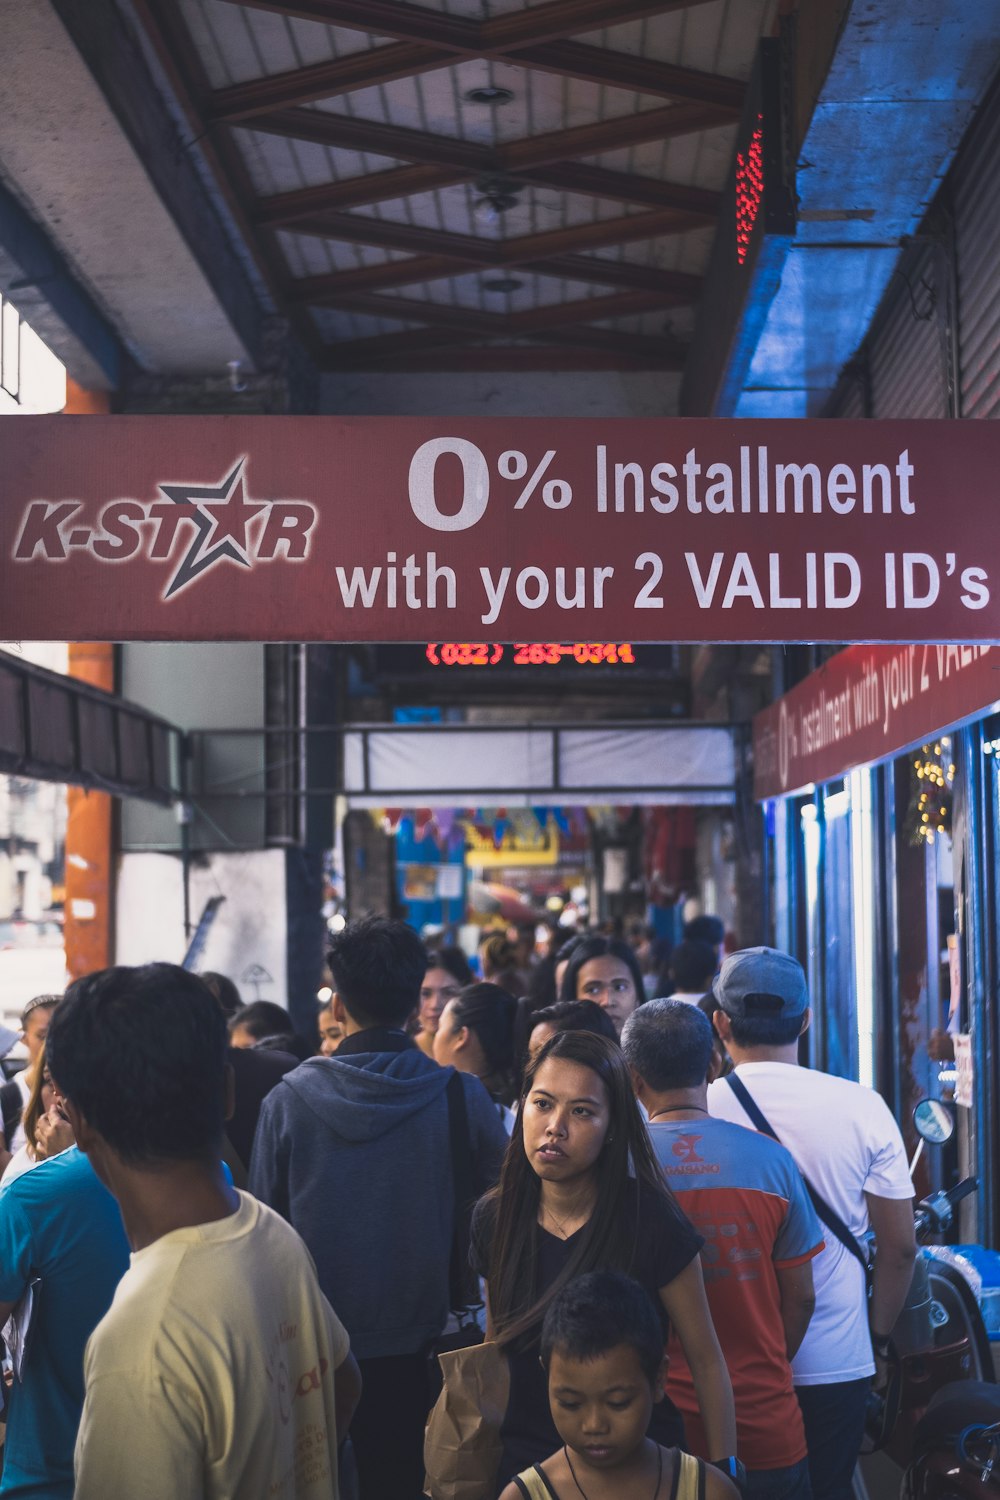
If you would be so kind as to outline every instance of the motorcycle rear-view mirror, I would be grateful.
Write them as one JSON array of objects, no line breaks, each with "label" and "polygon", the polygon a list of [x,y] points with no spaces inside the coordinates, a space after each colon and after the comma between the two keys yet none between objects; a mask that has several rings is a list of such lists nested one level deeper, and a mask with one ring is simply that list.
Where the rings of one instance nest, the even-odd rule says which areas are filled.
[{"label": "motorcycle rear-view mirror", "polygon": [[944,1144],[951,1138],[955,1128],[954,1117],[945,1104],[940,1101],[927,1098],[918,1103],[913,1112],[913,1118],[915,1129],[922,1140],[931,1144]]}]

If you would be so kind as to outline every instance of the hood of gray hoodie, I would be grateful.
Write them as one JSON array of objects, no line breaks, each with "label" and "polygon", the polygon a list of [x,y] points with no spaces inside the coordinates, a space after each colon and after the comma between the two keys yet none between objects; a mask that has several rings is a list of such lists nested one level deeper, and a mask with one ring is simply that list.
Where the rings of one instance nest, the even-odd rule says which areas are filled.
[{"label": "hood of gray hoodie", "polygon": [[289,1087],[320,1120],[345,1140],[353,1142],[374,1141],[405,1122],[444,1092],[454,1069],[440,1067],[416,1047],[397,1052],[356,1053],[343,1058],[335,1056],[311,1058],[283,1078],[277,1088]]}]

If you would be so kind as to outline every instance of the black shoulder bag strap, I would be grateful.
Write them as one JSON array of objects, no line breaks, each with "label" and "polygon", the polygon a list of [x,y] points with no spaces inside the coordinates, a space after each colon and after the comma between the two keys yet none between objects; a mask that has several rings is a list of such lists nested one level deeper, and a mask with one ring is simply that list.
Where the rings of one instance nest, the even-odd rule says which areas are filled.
[{"label": "black shoulder bag strap", "polygon": [[4,1135],[9,1150],[10,1141],[21,1120],[23,1109],[22,1098],[20,1088],[14,1079],[0,1086],[0,1110]]},{"label": "black shoulder bag strap", "polygon": [[[866,1274],[866,1281],[870,1270],[868,1259],[853,1233],[822,1196],[806,1176],[802,1173],[803,1180],[818,1217],[840,1242],[860,1263]],[[736,1073],[732,1071],[725,1080],[739,1101],[745,1112],[758,1130],[783,1144],[746,1087]]]},{"label": "black shoulder bag strap", "polygon": [[454,1190],[454,1223],[449,1270],[449,1286],[451,1309],[457,1311],[479,1302],[478,1293],[471,1295],[471,1272],[469,1264],[471,1220],[476,1194],[474,1185],[469,1123],[462,1074],[455,1069],[446,1087],[451,1165]]}]

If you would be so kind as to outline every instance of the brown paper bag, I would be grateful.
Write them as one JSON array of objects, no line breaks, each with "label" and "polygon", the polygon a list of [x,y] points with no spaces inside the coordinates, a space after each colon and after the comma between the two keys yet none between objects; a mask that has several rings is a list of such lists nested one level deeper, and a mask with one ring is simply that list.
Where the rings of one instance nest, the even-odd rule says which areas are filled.
[{"label": "brown paper bag", "polygon": [[424,1452],[426,1475],[424,1492],[435,1500],[494,1500],[497,1475],[502,1451],[500,1430],[507,1406],[509,1391],[509,1371],[506,1357],[496,1343],[488,1342],[438,1355],[444,1383],[442,1391],[428,1419]]}]

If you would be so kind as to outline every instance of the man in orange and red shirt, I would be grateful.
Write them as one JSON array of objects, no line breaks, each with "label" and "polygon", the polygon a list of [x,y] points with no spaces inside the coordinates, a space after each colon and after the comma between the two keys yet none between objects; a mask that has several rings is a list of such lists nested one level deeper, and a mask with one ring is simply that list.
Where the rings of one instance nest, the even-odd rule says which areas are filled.
[{"label": "man in orange and red shirt", "polygon": [[[790,1360],[806,1332],[814,1304],[811,1261],[823,1250],[823,1233],[792,1155],[770,1138],[708,1116],[707,1075],[714,1045],[711,1026],[701,1009],[682,1002],[658,999],[641,1007],[627,1022],[621,1040],[640,1101],[647,1110],[651,1140],[670,1188],[706,1243],[701,1253],[707,1296],[734,1388],[739,1457],[747,1471],[743,1494],[756,1500],[809,1500],[811,1493],[802,1416],[792,1383]],[[676,1337],[671,1339],[667,1392],[684,1415],[688,1446],[695,1455],[708,1457],[692,1378]]]}]

